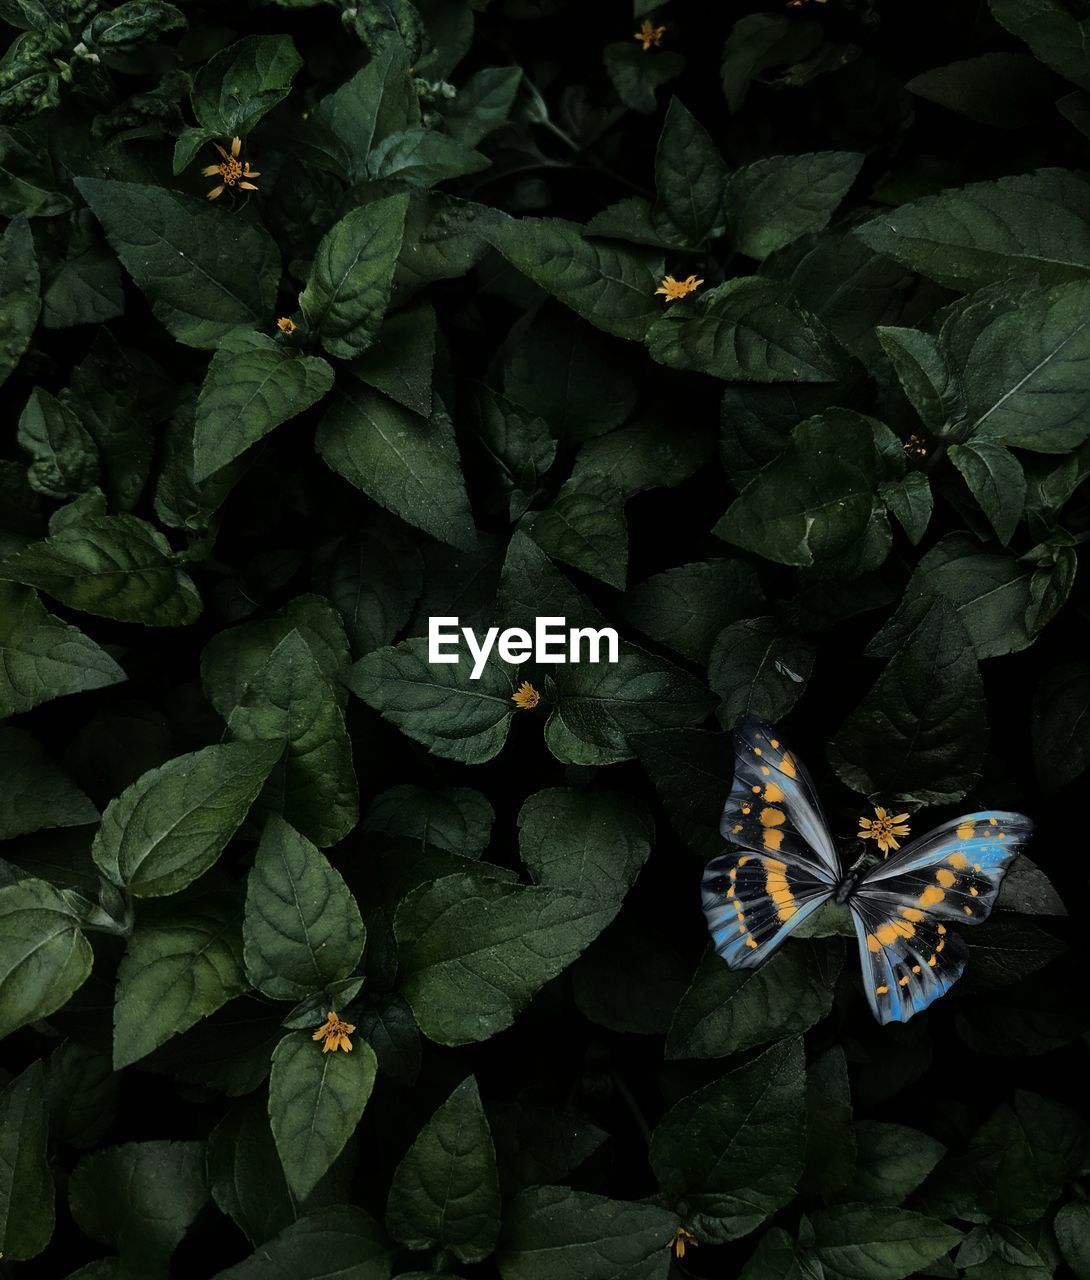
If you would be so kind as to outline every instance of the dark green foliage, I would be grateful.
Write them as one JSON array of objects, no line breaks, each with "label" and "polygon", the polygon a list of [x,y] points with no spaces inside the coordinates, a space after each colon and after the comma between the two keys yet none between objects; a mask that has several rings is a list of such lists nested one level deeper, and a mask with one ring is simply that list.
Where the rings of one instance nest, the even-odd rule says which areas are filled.
[{"label": "dark green foliage", "polygon": [[[1086,820],[1080,801],[1090,763],[1089,597],[1080,564],[1090,522],[1090,8],[1083,0],[177,0],[0,0],[0,747],[0,1272],[62,1280],[844,1280],[1090,1278]],[[878,1027],[866,1007],[845,909],[823,907],[759,970],[730,971],[709,946],[698,891],[732,773],[728,729],[746,712],[776,723],[808,766],[846,866],[873,805],[908,813],[913,837],[965,811],[1018,809],[1038,825],[986,924],[964,931],[969,965],[952,992],[906,1026]],[[478,634],[562,616],[569,627],[618,630],[617,663],[511,663],[494,648],[482,671],[428,661],[429,618],[455,618]]]}]

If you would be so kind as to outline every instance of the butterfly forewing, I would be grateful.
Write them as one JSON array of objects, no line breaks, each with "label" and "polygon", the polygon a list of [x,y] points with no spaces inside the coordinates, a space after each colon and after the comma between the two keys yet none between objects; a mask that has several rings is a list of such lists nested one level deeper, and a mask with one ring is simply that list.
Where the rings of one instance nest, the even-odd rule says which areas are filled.
[{"label": "butterfly forewing", "polygon": [[974,924],[990,915],[1005,871],[1030,838],[1034,826],[1024,815],[1006,812],[980,812],[951,821],[908,845],[899,854],[869,871],[848,899],[860,948],[864,982],[872,1009],[880,1022],[905,1021],[945,993],[961,975],[965,964],[965,947],[948,926],[952,924]]},{"label": "butterfly forewing", "polygon": [[733,784],[720,820],[720,833],[731,843],[753,851],[810,867],[812,875],[834,887],[841,876],[840,864],[810,777],[801,762],[784,744],[777,731],[754,716],[742,718],[733,732],[735,760]]},{"label": "butterfly forewing", "polygon": [[716,950],[733,969],[757,966],[808,916],[833,895],[840,875],[839,863],[809,776],[775,731],[755,717],[745,717],[734,730],[735,767],[733,784],[720,821],[723,836],[741,849],[713,859],[706,867],[703,882],[703,906]]}]

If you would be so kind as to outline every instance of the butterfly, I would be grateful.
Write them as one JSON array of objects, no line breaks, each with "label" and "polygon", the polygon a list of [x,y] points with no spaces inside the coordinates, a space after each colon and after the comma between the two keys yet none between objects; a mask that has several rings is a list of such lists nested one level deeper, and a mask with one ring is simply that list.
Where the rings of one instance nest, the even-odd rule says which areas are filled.
[{"label": "butterfly", "polygon": [[846,904],[852,917],[869,1005],[879,1023],[905,1022],[945,994],[964,972],[968,949],[951,925],[974,925],[989,916],[1007,868],[1032,836],[1033,822],[1022,814],[1001,811],[972,813],[943,824],[871,868],[843,870],[812,782],[802,762],[785,745],[778,731],[754,716],[745,716],[734,729],[735,772],[720,824],[721,835],[739,848],[709,860],[702,880],[703,907],[715,948],[731,969],[756,968],[801,924],[827,902]]}]

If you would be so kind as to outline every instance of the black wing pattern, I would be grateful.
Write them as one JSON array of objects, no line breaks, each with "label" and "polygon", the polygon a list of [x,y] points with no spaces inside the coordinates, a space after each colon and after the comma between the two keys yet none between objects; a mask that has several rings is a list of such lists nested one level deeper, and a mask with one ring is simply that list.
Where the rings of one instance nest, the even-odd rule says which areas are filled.
[{"label": "black wing pattern", "polygon": [[706,866],[702,888],[703,906],[715,948],[731,968],[757,967],[798,925],[833,895],[840,877],[839,862],[807,770],[781,741],[777,731],[755,717],[744,717],[734,730],[735,767],[733,783],[719,827],[726,840],[742,848],[714,858]]},{"label": "black wing pattern", "polygon": [[848,898],[858,942],[864,982],[870,1007],[879,1022],[906,1021],[947,992],[965,970],[966,947],[949,925],[978,923],[991,913],[1006,869],[1032,836],[1033,824],[1026,816],[1010,812],[984,811],[953,820],[908,845],[899,854],[869,871]]}]

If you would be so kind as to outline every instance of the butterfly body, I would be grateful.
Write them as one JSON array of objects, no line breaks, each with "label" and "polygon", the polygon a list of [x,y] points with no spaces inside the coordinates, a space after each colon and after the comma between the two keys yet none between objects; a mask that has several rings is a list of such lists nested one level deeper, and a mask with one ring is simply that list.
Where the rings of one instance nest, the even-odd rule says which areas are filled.
[{"label": "butterfly body", "polygon": [[846,905],[851,912],[869,1005],[879,1022],[906,1021],[949,990],[965,968],[966,947],[950,926],[979,923],[991,912],[1005,871],[1032,834],[1032,822],[1018,813],[991,811],[973,813],[944,824],[874,866],[858,864],[844,872],[809,774],[772,728],[755,717],[745,717],[734,730],[735,775],[721,821],[721,833],[738,848],[709,861],[703,878],[703,906],[715,947],[731,968],[756,968],[805,920],[828,902]]}]

